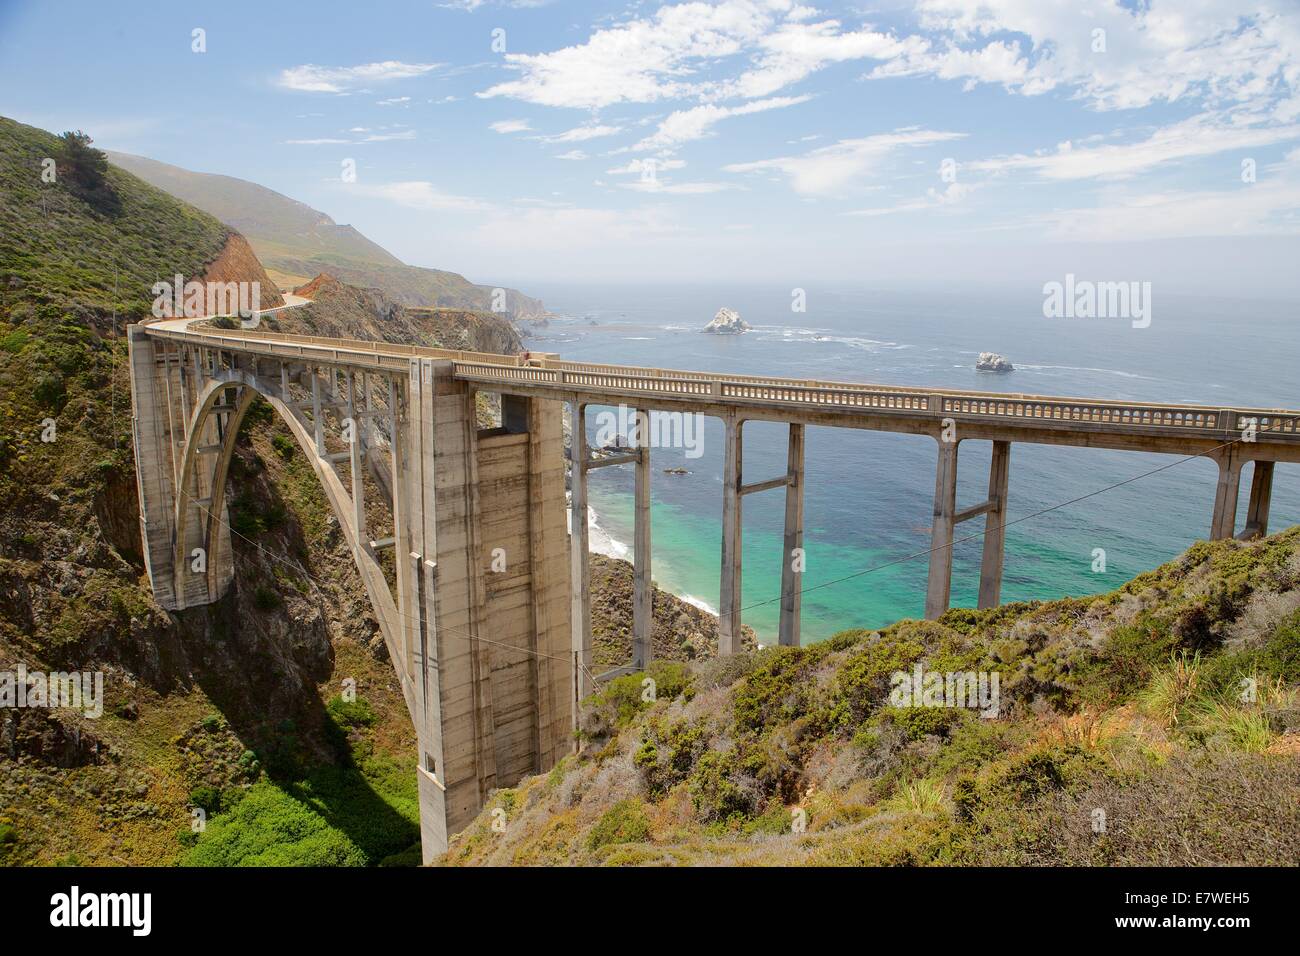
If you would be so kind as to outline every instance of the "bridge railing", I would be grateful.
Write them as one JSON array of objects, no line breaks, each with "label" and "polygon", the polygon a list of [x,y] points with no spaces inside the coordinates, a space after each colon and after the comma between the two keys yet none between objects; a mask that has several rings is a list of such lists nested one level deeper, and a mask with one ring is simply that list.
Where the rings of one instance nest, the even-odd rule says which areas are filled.
[{"label": "bridge railing", "polygon": [[550,356],[513,356],[364,340],[285,334],[255,330],[188,329],[183,330],[151,328],[149,333],[211,347],[400,369],[416,357],[452,361],[455,377],[485,385],[520,385],[550,387],[567,391],[608,392],[611,399],[640,395],[723,403],[778,405],[793,408],[861,409],[879,413],[961,418],[1022,424],[1065,425],[1102,430],[1220,434],[1243,431],[1252,419],[1257,436],[1275,440],[1300,440],[1300,412],[1272,409],[1249,409],[1177,403],[1140,403],[1014,393],[977,392],[938,388],[911,389],[861,383],[832,382],[567,361]]}]

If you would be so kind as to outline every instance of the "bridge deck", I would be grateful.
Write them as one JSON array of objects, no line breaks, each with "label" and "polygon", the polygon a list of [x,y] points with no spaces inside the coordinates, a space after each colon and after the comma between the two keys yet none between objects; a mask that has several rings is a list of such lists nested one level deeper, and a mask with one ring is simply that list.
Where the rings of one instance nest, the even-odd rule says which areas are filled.
[{"label": "bridge deck", "polygon": [[1239,437],[1253,418],[1256,442],[1282,447],[1261,456],[1292,460],[1300,455],[1300,410],[1177,403],[1132,402],[1092,398],[837,382],[565,361],[550,355],[524,357],[430,348],[402,344],[243,330],[196,328],[183,319],[149,325],[149,335],[184,343],[270,357],[407,372],[412,358],[453,362],[453,377],[485,389],[520,395],[539,395],[604,404],[624,403],[725,415],[913,432],[931,432],[940,419],[950,417],[977,428],[963,431],[966,438],[1008,437],[1018,440],[1162,451],[1196,451]]}]

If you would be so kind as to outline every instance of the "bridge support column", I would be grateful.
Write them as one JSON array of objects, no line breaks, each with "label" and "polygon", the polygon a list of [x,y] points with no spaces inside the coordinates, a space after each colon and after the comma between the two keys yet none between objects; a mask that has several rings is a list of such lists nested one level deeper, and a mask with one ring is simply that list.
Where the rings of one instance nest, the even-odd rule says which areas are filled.
[{"label": "bridge support column", "polygon": [[156,600],[164,608],[175,610],[179,607],[173,585],[175,574],[172,524],[175,504],[174,470],[169,419],[165,390],[166,386],[159,364],[161,346],[149,338],[143,326],[132,324],[127,329],[132,392],[133,434],[144,557]]},{"label": "bridge support column", "polygon": [[950,599],[953,543],[956,506],[956,479],[959,441],[939,439],[938,451],[928,583],[925,607],[925,618],[933,620],[942,615],[949,607]]},{"label": "bridge support column", "polygon": [[802,570],[796,570],[796,560],[799,568],[804,567],[803,540],[805,427],[801,424],[789,424],[787,473],[788,481],[785,496],[784,545],[779,630],[779,644],[786,646],[800,646]]},{"label": "bridge support column", "polygon": [[741,489],[743,470],[742,421],[733,413],[725,417],[725,444],[720,594],[718,636],[718,654],[723,656],[737,654],[742,648],[742,550]]},{"label": "bridge support column", "polygon": [[347,373],[348,390],[347,395],[347,416],[352,424],[348,441],[353,519],[356,530],[357,547],[363,550],[367,548],[369,540],[366,525],[363,454],[364,441],[362,416],[368,413],[368,409],[363,410],[363,405],[368,404],[364,386],[364,374],[350,369]]},{"label": "bridge support column", "polygon": [[1248,508],[1246,526],[1239,537],[1244,540],[1267,536],[1274,466],[1275,462],[1254,460],[1252,471],[1252,478]]},{"label": "bridge support column", "polygon": [[446,849],[447,838],[471,820],[496,782],[488,648],[479,640],[483,608],[482,568],[479,563],[476,429],[473,392],[451,376],[451,362],[422,359],[412,363],[409,437],[412,486],[407,497],[412,506],[410,519],[413,541],[407,572],[414,578],[411,594],[420,603],[407,614],[420,630],[413,643],[422,650],[416,663],[423,697],[417,722],[421,758],[419,780],[423,856],[427,861]]},{"label": "bridge support column", "polygon": [[312,411],[313,432],[317,455],[321,457],[325,456],[324,426],[322,416],[319,370],[309,367],[308,371],[311,377]]},{"label": "bridge support column", "polygon": [[595,690],[591,679],[593,659],[592,649],[589,559],[589,526],[586,464],[589,458],[586,428],[586,406],[576,399],[570,404],[571,422],[571,437],[570,574],[571,600],[570,604],[571,650],[573,666],[571,705],[573,728],[577,728],[580,715],[579,704]]},{"label": "bridge support column", "polygon": [[[437,609],[437,531],[435,498],[434,391],[432,360],[412,360],[408,389],[408,425],[404,444],[405,474],[395,478],[395,498],[401,497],[407,505],[405,520],[409,550],[398,568],[405,570],[410,604],[402,609],[403,623],[410,629],[408,667],[414,678],[418,704],[415,719],[418,743],[418,788],[423,862],[428,863],[447,848],[449,835],[447,753],[449,742],[444,734],[442,693],[443,679]],[[318,415],[320,380],[315,369],[311,369],[314,404]]]},{"label": "bridge support column", "polygon": [[1210,535],[1210,540],[1216,540],[1233,537],[1235,532],[1236,514],[1240,488],[1240,479],[1243,462],[1238,455],[1236,445],[1230,445],[1218,459],[1219,471]]},{"label": "bridge support column", "polygon": [[650,429],[649,412],[639,408],[636,412],[637,447],[639,456],[635,465],[633,626],[632,665],[639,670],[647,667],[652,660],[653,604],[653,590],[651,565]]},{"label": "bridge support column", "polygon": [[991,504],[986,516],[978,605],[981,609],[995,607],[1000,603],[1000,593],[1004,564],[1006,510],[1009,474],[1010,441],[993,441],[988,499]]}]

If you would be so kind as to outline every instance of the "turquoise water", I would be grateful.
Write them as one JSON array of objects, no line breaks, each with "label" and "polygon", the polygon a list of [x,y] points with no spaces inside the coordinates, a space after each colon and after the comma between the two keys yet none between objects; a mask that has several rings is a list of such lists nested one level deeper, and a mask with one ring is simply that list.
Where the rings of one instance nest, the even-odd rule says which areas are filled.
[{"label": "turquoise water", "polygon": [[[792,313],[790,288],[676,287],[542,287],[532,284],[559,318],[527,340],[528,347],[570,359],[916,386],[937,386],[1118,399],[1299,408],[1297,308],[1290,304],[1251,304],[1155,294],[1151,328],[1135,329],[1121,320],[1045,320],[1040,289],[893,289],[845,286],[807,287],[807,313]],[[922,613],[928,558],[910,556],[928,550],[936,445],[931,438],[818,427],[807,429],[803,627],[804,641],[816,641],[847,627],[872,627]],[[1217,471],[1212,462],[1197,459],[1008,528],[1004,601],[1104,592],[1176,555],[1208,532]],[[720,562],[722,423],[706,418],[702,457],[687,458],[683,449],[654,449],[652,508],[654,578],[660,586],[717,607]],[[1177,460],[1170,456],[1018,444],[1012,448],[1009,522]],[[744,498],[744,619],[765,640],[775,639],[782,549],[783,492],[771,491]],[[590,495],[600,523],[615,540],[631,542],[632,469],[621,465],[592,473]],[[786,428],[771,422],[745,425],[745,480],[760,481],[784,471]],[[978,584],[983,518],[959,525],[954,553],[953,605],[974,606]],[[981,501],[987,494],[989,444],[971,441],[960,446],[958,507]],[[1281,465],[1276,472],[1270,528],[1275,531],[1300,521],[1300,467]],[[735,307],[756,330],[738,338],[696,334],[721,306]],[[1018,368],[1004,376],[975,372],[975,356],[985,349],[1004,353]],[[1106,550],[1106,572],[1092,571],[1097,547]],[[687,467],[687,477],[661,474],[670,466]],[[1248,469],[1237,518],[1244,521]]]}]

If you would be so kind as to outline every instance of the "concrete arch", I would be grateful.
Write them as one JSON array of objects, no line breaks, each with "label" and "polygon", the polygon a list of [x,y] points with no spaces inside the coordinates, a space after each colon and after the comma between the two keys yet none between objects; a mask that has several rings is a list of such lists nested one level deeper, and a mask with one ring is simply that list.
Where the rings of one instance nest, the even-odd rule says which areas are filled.
[{"label": "concrete arch", "polygon": [[[189,546],[193,541],[190,524],[196,517],[203,522],[202,546],[207,549],[208,601],[217,599],[232,570],[233,554],[222,549],[221,541],[228,538],[228,518],[225,506],[225,486],[240,424],[256,397],[264,398],[284,423],[316,475],[347,542],[373,610],[390,657],[394,661],[408,706],[414,714],[415,694],[403,665],[405,653],[401,616],[385,574],[374,553],[356,525],[352,498],[333,467],[317,453],[314,429],[294,412],[281,393],[282,386],[242,370],[221,370],[200,389],[185,432],[185,442],[177,477],[178,485],[173,518],[174,538],[174,563],[177,594],[183,593],[181,577],[189,573]],[[233,387],[239,390],[228,417],[219,431],[219,447],[214,453],[200,444],[221,412],[214,411],[223,394]],[[193,501],[187,489],[198,482],[199,471],[209,455],[214,460],[207,473],[212,496],[206,505]]]}]

